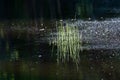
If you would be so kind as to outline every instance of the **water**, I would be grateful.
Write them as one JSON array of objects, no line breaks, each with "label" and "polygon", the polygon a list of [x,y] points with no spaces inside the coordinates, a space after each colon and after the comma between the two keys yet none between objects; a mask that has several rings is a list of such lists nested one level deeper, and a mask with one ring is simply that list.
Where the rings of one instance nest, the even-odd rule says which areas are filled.
[{"label": "water", "polygon": [[[65,21],[71,25],[75,26],[79,26],[79,32],[80,36],[83,35],[82,38],[83,43],[87,44],[88,45],[83,45],[83,48],[90,49],[115,49],[119,48],[118,49],[120,48],[119,44],[120,42],[120,37],[119,39],[120,33],[120,19],[118,18],[114,18],[116,19],[112,19],[101,21],[85,21],[79,20],[74,22],[70,22],[70,23],[67,21]],[[58,34],[59,33],[53,32],[51,35],[57,36]]]},{"label": "water", "polygon": [[[82,43],[83,51],[80,55],[80,62],[77,68],[75,64],[76,63],[70,62],[57,64],[56,59],[56,54],[51,54],[51,50],[52,46],[49,45],[49,41],[54,39],[57,35],[55,23],[57,22],[52,20],[51,24],[49,21],[45,21],[44,24],[38,23],[38,27],[32,27],[36,25],[30,21],[26,21],[2,22],[0,28],[0,76],[0,80],[57,80],[108,80],[119,80],[120,78],[119,76],[120,72],[119,67],[120,69],[120,45],[119,47],[120,39],[119,37],[120,33],[120,21],[119,17],[114,19],[110,19],[102,21],[86,21],[80,20],[74,21],[70,21],[64,20],[66,21],[70,24],[72,25],[79,26],[79,31],[82,36]],[[51,34],[54,34],[54,37],[51,37]]]}]

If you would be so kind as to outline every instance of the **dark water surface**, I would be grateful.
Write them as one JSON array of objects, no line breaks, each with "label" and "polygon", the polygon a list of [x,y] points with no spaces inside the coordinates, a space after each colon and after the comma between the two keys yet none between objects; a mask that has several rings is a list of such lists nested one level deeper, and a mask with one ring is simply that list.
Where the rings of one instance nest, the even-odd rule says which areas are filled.
[{"label": "dark water surface", "polygon": [[[51,31],[54,31],[55,26],[55,22],[47,22],[44,24],[40,24],[38,23],[37,25],[29,21],[29,22],[20,21],[18,22],[4,22],[0,23],[0,80],[119,80],[120,78],[120,48],[113,46],[112,48],[108,48],[104,47],[103,48],[97,47],[98,48],[91,47],[88,49],[84,49],[80,54],[80,62],[77,68],[74,63],[71,62],[67,63],[63,63],[57,64],[56,59],[56,54],[52,54],[51,47],[48,42]],[[91,23],[93,24],[87,24],[87,26],[90,25],[88,26],[94,25],[94,27],[88,27],[84,29],[82,29],[84,34],[83,34],[85,41],[89,40],[88,41],[88,46],[92,46],[94,45],[98,46],[101,44],[107,44],[107,42],[105,43],[104,40],[104,35],[102,36],[97,36],[98,34],[102,35],[101,33],[95,34],[92,36],[93,40],[87,37],[93,34],[91,33],[95,33],[95,31],[90,32],[89,30],[96,30],[96,28],[100,29],[102,33],[102,29],[106,28],[105,27],[101,28],[97,28],[100,26],[96,26],[100,24],[95,24]],[[110,27],[112,24],[110,21],[111,25],[110,23],[108,26],[115,31],[108,32],[114,35],[114,37],[110,34],[109,38],[105,38],[111,45],[108,45],[109,47],[113,45],[110,42],[114,41],[117,44],[119,44],[119,36],[115,37],[117,35],[120,33],[114,29]],[[113,25],[117,24],[118,27],[115,28],[120,27],[118,22],[113,24]],[[84,31],[85,29],[88,33],[88,34]],[[78,25],[77,21],[75,25]],[[114,33],[115,33],[118,32],[118,34],[113,34]],[[102,41],[99,39],[103,39]],[[84,25],[83,22],[82,25]],[[105,25],[104,25],[104,26],[108,27]]]}]

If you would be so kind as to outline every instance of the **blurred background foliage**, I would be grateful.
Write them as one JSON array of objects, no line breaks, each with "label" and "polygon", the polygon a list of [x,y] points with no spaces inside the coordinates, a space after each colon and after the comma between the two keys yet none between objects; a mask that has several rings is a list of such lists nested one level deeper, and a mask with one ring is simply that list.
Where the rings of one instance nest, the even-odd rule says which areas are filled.
[{"label": "blurred background foliage", "polygon": [[0,18],[1,20],[15,19],[47,19],[61,19],[76,18],[74,17],[81,18],[90,17],[94,18],[108,15],[109,14],[115,14],[119,13],[120,3],[120,1],[118,0],[0,0]]}]

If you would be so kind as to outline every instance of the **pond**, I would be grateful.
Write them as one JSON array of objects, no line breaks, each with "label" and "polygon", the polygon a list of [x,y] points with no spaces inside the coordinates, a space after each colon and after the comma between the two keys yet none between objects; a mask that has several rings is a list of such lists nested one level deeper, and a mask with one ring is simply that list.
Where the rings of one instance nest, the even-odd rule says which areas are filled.
[{"label": "pond", "polygon": [[[82,20],[72,20],[49,21],[45,21],[41,24],[38,20],[37,25],[32,21],[14,21],[8,22],[10,21],[1,22],[0,25],[0,76],[0,80],[119,80],[120,78],[119,76],[120,72],[120,37],[120,19],[118,18],[114,18],[112,19],[108,19],[100,21],[94,20],[96,21]],[[62,26],[64,30],[62,32],[62,28],[58,29],[58,28],[60,24],[58,23],[62,23]],[[77,26],[78,28],[67,28],[69,27],[73,27]],[[80,45],[76,46],[77,45],[80,40]],[[77,49],[79,48],[83,48],[81,50]],[[54,44],[50,45],[50,43],[51,42]],[[77,38],[72,36],[76,36],[77,34]],[[59,62],[56,60],[59,59]],[[76,62],[77,60],[77,64],[76,66]],[[72,33],[74,32],[75,34]]]}]

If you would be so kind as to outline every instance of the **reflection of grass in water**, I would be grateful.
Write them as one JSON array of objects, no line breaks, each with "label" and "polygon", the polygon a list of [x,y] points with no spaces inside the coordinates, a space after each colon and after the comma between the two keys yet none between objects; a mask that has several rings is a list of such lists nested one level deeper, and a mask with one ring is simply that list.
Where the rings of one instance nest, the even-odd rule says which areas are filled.
[{"label": "reflection of grass in water", "polygon": [[11,52],[11,55],[10,60],[13,61],[20,59],[19,58],[19,52],[16,50],[14,50],[12,54]]},{"label": "reflection of grass in water", "polygon": [[1,72],[0,73],[0,80],[15,80],[15,75],[13,73]]},{"label": "reflection of grass in water", "polygon": [[3,28],[0,28],[0,37],[3,38],[4,37],[4,33]]},{"label": "reflection of grass in water", "polygon": [[82,43],[81,40],[81,34],[80,36],[78,27],[69,25],[68,24],[65,26],[64,27],[62,23],[61,22],[60,26],[57,27],[57,32],[58,34],[56,38],[54,38],[56,39],[52,41],[52,45],[56,45],[57,47],[57,61],[60,62],[60,61],[65,62],[67,60],[68,62],[71,58],[73,62],[78,63],[80,58],[79,54],[82,49],[81,44]]}]

